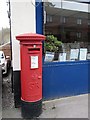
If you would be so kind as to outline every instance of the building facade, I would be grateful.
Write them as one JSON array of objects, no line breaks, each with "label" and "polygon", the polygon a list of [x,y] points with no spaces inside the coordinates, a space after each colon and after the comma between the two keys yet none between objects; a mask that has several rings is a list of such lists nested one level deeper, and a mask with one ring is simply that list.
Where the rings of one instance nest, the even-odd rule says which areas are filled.
[{"label": "building facade", "polygon": [[[11,22],[12,50],[12,59],[13,73],[13,77],[15,105],[16,107],[20,105],[20,93],[21,95],[20,86],[20,81],[21,83],[20,74],[21,69],[20,66],[20,47],[19,43],[16,39],[15,36],[20,35],[18,34],[28,33],[33,32],[31,33],[36,33],[48,35],[53,35],[57,37],[58,39],[64,43],[74,43],[72,44],[79,43],[83,43],[83,48],[87,48],[84,43],[88,44],[89,46],[89,31],[90,21],[88,16],[89,14],[88,8],[88,4],[84,3],[80,3],[67,1],[62,2],[52,2],[52,3],[49,1],[44,3],[40,1],[24,0],[23,1],[11,0]],[[87,60],[81,61],[77,60],[79,61],[70,61],[62,62],[58,61],[54,62],[44,62],[43,60],[43,98],[49,100],[47,99],[52,99],[65,96],[69,96],[74,95],[86,93],[88,92],[88,69],[89,63]],[[88,51],[89,53],[89,48]]]}]

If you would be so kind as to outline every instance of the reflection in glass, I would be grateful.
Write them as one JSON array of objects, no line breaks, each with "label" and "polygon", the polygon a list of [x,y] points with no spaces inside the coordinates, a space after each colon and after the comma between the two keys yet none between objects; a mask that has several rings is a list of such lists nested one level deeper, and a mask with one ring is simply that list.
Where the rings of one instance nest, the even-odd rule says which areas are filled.
[{"label": "reflection in glass", "polygon": [[[65,47],[65,49],[77,48],[83,47],[88,49],[88,52],[90,52],[89,49],[90,45],[88,39],[89,41],[90,35],[90,18],[89,20],[88,15],[90,15],[90,13],[88,11],[88,5],[87,5],[83,3],[74,2],[74,4],[69,0],[67,1],[61,0],[61,2],[50,2],[44,3],[46,13],[46,17],[47,21],[44,25],[44,33],[45,35],[52,34],[58,38],[58,40],[62,41]],[[66,51],[68,51],[67,49]]]}]

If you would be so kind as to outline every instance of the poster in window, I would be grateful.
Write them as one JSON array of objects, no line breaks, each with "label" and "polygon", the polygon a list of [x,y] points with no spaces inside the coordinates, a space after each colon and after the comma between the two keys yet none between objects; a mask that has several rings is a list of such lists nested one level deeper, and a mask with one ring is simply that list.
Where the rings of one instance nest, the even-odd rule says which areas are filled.
[{"label": "poster in window", "polygon": [[86,60],[87,58],[87,48],[80,48],[80,51],[79,60]]},{"label": "poster in window", "polygon": [[90,60],[90,53],[88,53],[87,56],[87,60]]},{"label": "poster in window", "polygon": [[70,56],[70,60],[78,60],[79,50],[80,49],[71,49]]},{"label": "poster in window", "polygon": [[54,52],[46,52],[45,57],[45,61],[49,62],[53,61],[54,57]]},{"label": "poster in window", "polygon": [[60,53],[59,56],[59,61],[66,61],[66,53]]}]

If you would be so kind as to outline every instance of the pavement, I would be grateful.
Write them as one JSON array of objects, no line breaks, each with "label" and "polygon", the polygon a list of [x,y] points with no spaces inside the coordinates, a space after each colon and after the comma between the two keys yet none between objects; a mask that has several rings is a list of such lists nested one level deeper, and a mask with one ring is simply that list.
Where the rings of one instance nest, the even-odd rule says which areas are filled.
[{"label": "pavement", "polygon": [[[83,94],[85,95],[75,96],[62,98],[49,101],[44,101],[43,104],[43,110],[42,114],[38,117],[41,118],[88,118],[88,94]],[[13,95],[11,91],[11,83],[10,76],[11,78],[10,73],[8,77],[3,77],[3,95],[2,104],[3,102],[2,109],[2,117],[5,118],[22,118],[21,115],[21,109],[19,108],[15,108],[14,105],[14,99]]]},{"label": "pavement", "polygon": [[0,67],[0,120],[2,117],[2,77],[1,66]]},{"label": "pavement", "polygon": [[64,98],[59,99],[51,101],[45,102],[45,109],[41,116],[39,117],[42,118],[88,118],[88,95],[86,94],[84,95],[76,96]]}]

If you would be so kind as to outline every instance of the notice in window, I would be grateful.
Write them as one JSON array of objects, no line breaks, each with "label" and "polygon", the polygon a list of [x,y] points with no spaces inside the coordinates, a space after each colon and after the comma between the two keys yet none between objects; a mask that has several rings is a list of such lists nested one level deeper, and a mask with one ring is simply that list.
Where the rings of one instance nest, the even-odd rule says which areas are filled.
[{"label": "notice in window", "polygon": [[66,53],[60,53],[59,56],[59,61],[66,61]]},{"label": "notice in window", "polygon": [[87,60],[90,60],[90,53],[88,53],[87,56]]},{"label": "notice in window", "polygon": [[39,68],[38,67],[38,56],[31,56],[31,69]]},{"label": "notice in window", "polygon": [[80,48],[80,53],[79,60],[86,60],[87,58],[87,48]]},{"label": "notice in window", "polygon": [[46,52],[45,57],[45,61],[51,62],[52,60],[53,62],[54,56],[54,52]]},{"label": "notice in window", "polygon": [[77,60],[78,58],[79,53],[79,49],[71,49],[70,58],[70,60]]}]

